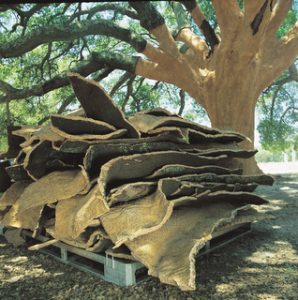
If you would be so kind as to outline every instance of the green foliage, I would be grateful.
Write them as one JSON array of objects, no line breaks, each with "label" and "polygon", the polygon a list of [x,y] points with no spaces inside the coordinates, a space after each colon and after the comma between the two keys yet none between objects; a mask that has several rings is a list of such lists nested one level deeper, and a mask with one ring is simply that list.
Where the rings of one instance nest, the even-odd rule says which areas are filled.
[{"label": "green foliage", "polygon": [[298,13],[297,9],[292,8],[288,13],[285,19],[277,32],[277,37],[281,38],[282,37],[291,29],[296,22],[298,18]]},{"label": "green foliage", "polygon": [[[267,89],[266,93],[261,96],[258,106],[258,110],[261,118],[259,123],[258,130],[260,134],[260,141],[263,148],[272,152],[283,152],[288,150],[293,146],[298,150],[298,105],[297,107],[298,99],[297,97],[298,93],[298,83],[290,82],[283,85],[273,85]],[[287,79],[286,71],[277,82]]]},{"label": "green foliage", "polygon": [[282,152],[288,149],[292,142],[292,136],[294,132],[293,128],[289,125],[285,123],[274,120],[269,120],[263,119],[259,124],[258,129],[260,133],[260,137],[261,143],[265,150],[273,152]]},{"label": "green foliage", "polygon": [[[92,51],[101,52],[118,52],[129,56],[136,52],[125,43],[115,39],[97,35],[92,35],[79,39],[64,41],[57,41],[42,45],[19,57],[11,59],[1,59],[0,70],[0,79],[12,85],[16,88],[27,88],[54,77],[68,70],[79,62],[87,58]],[[261,118],[259,129],[263,148],[276,152],[283,151],[295,144],[298,149],[297,122],[297,111],[293,109],[286,111],[298,99],[291,96],[297,94],[297,86],[286,85],[278,92],[272,112],[270,108],[277,86],[273,86],[262,96],[259,107]],[[95,7],[100,3],[56,3],[54,4],[46,5],[27,20],[25,26],[13,26],[21,20],[14,11],[8,10],[0,13],[0,43],[4,44],[24,35],[32,34],[40,28],[71,27],[73,23],[66,24],[70,17],[77,12]],[[177,113],[181,105],[181,101],[178,88],[174,86],[136,77],[132,85],[133,94],[127,98],[127,88],[125,84],[116,92],[113,98],[120,108],[124,107],[125,114],[130,115],[140,110],[145,110],[160,106]],[[31,97],[22,101],[11,101],[10,106],[11,118],[14,125],[35,125],[44,120],[52,113],[57,113],[63,102],[73,93],[70,87],[58,89],[41,97]],[[92,15],[92,20],[101,19],[111,20],[120,26],[129,28],[134,32],[156,45],[155,39],[142,28],[137,20],[132,20],[116,11],[102,11]],[[191,120],[207,124],[207,115],[203,108],[186,94],[185,105],[182,116]],[[172,8],[163,1],[152,3],[165,18],[167,24],[171,30],[177,29],[177,23]],[[216,15],[211,1],[203,0],[198,0],[201,9],[213,28],[217,28]],[[297,20],[297,9],[292,8],[276,35],[281,39]],[[6,147],[6,112],[4,104],[0,104],[0,152]],[[109,92],[123,72],[114,71],[112,75],[101,82]],[[35,4],[18,4],[19,9],[28,12]],[[202,37],[201,32],[188,14],[190,24],[195,32]],[[78,103],[75,99],[66,109],[65,112],[78,107]],[[72,22],[79,22],[88,18],[84,15],[79,18],[75,18]],[[119,7],[128,7],[128,2],[118,2]],[[243,8],[243,0],[237,0],[241,8]],[[278,80],[286,78],[286,73]],[[0,98],[5,93],[0,90]]]},{"label": "green foliage", "polygon": [[258,152],[255,157],[256,157],[256,161],[259,163],[260,162],[278,162],[283,161],[283,153],[281,152],[272,152],[261,148]]}]

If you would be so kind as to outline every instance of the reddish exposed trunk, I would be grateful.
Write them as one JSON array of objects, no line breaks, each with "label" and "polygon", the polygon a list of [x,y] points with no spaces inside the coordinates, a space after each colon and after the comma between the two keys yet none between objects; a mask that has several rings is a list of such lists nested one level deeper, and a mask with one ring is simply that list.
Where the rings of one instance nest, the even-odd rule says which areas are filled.
[{"label": "reddish exposed trunk", "polygon": [[[254,89],[250,88],[248,84],[244,84],[240,86],[234,83],[234,89],[231,89],[227,92],[220,86],[214,89],[216,93],[210,92],[210,96],[213,96],[212,100],[207,101],[208,104],[206,108],[212,127],[218,128],[223,130],[236,131],[241,133],[248,137],[247,141],[241,143],[240,146],[246,149],[254,149],[254,137],[255,115],[255,104],[258,97]],[[240,161],[245,174],[255,174],[261,172],[257,165],[254,157],[252,159]]]}]

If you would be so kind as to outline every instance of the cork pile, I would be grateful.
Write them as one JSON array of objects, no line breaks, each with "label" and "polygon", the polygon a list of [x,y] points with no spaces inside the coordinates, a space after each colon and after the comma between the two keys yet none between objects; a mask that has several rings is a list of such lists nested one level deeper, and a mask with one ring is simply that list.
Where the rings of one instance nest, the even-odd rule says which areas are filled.
[{"label": "cork pile", "polygon": [[52,115],[49,123],[39,127],[22,127],[13,131],[14,142],[2,157],[14,158],[12,165],[2,161],[0,172],[6,179],[0,187],[4,192],[0,200],[0,225],[11,228],[30,229],[35,235],[46,234],[56,240],[90,251],[103,253],[108,252],[116,256],[141,261],[147,268],[150,275],[159,277],[162,282],[179,286],[183,290],[195,289],[195,255],[212,237],[212,233],[220,228],[253,221],[262,218],[251,205],[263,205],[267,201],[253,193],[258,184],[272,184],[274,179],[265,175],[248,176],[242,175],[241,160],[255,156],[256,150],[241,150],[238,144],[246,138],[239,133],[222,131],[197,124],[161,108],[140,112],[128,118],[114,105],[112,100],[98,84],[73,73],[69,78],[82,109],[69,115]]}]

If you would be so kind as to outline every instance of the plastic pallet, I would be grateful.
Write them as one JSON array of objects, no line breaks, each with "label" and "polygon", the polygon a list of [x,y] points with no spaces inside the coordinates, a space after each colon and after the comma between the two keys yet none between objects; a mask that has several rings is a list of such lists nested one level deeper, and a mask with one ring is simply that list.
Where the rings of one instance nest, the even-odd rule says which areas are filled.
[{"label": "plastic pallet", "polygon": [[[111,256],[92,252],[65,244],[61,241],[38,251],[53,257],[57,260],[105,280],[120,286],[128,286],[133,285],[145,279],[147,272],[145,266],[138,262],[115,258]],[[40,235],[32,239],[32,233],[24,229],[23,234],[27,237],[27,241],[32,240],[37,240],[45,243],[49,238]]]},{"label": "plastic pallet", "polygon": [[[149,277],[147,274],[147,269],[143,264],[123,259],[115,258],[112,256],[95,253],[91,252],[65,244],[61,242],[56,243],[38,251],[51,256],[57,260],[100,278],[120,286],[130,286],[138,283]],[[251,232],[251,223],[244,223],[246,224],[236,225],[227,229],[218,231],[213,234],[213,238],[199,251],[197,257],[200,258],[221,247]],[[49,238],[41,235],[33,238],[31,232],[27,230],[23,230],[23,233],[27,241],[33,240],[38,241],[45,242],[49,240]],[[0,226],[0,235],[3,234],[4,228]]]}]

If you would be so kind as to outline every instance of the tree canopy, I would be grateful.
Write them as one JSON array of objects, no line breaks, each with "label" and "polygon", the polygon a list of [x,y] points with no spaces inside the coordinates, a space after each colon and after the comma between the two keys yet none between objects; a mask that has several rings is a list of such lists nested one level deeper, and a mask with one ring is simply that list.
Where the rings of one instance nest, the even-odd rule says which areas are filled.
[{"label": "tree canopy", "polygon": [[[77,103],[68,85],[67,72],[76,72],[101,82],[113,94],[118,103],[127,114],[155,106],[171,106],[178,112],[184,112],[192,119],[196,110],[200,115],[205,113],[197,106],[193,105],[192,97],[207,110],[211,106],[206,105],[206,93],[211,90],[208,86],[213,71],[222,76],[230,76],[224,72],[214,68],[225,63],[227,56],[222,59],[219,49],[226,54],[225,46],[236,50],[229,55],[243,60],[246,54],[240,53],[233,41],[233,29],[236,25],[247,24],[247,28],[237,34],[243,34],[243,53],[246,39],[250,38],[251,48],[262,49],[262,52],[249,49],[256,59],[262,53],[262,68],[257,69],[260,73],[267,68],[272,68],[268,75],[258,82],[258,90],[263,91],[262,104],[263,120],[260,125],[264,143],[270,145],[268,126],[279,130],[278,122],[297,121],[297,109],[292,89],[296,89],[289,82],[297,81],[297,70],[293,61],[298,53],[297,12],[292,1],[253,1],[249,0],[209,1],[202,0],[197,1],[149,2],[150,1],[126,2],[30,4],[1,4],[0,9],[0,110],[1,118],[0,129],[3,133],[7,123],[22,124],[42,123],[50,113],[60,113],[76,107]],[[290,67],[274,84],[267,88],[279,73]],[[192,69],[194,54],[200,77]],[[271,60],[283,56],[283,64],[278,60],[272,65]],[[294,128],[289,124],[284,130],[288,133]],[[193,90],[195,80],[201,83]],[[194,111],[187,109],[191,105]],[[261,43],[271,45],[265,47]]]}]

